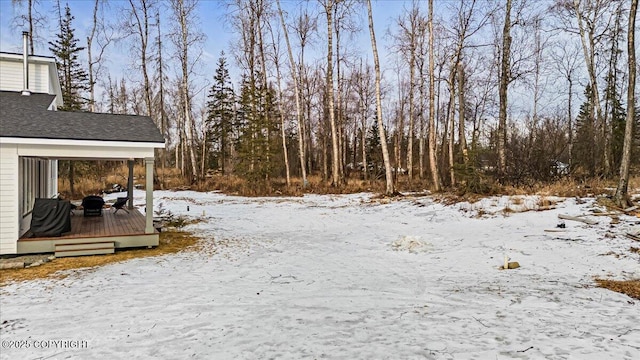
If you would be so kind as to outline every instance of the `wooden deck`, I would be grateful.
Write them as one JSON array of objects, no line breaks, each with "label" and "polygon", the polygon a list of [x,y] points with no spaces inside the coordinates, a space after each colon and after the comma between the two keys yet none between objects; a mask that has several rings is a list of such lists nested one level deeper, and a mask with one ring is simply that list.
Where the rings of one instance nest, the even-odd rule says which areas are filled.
[{"label": "wooden deck", "polygon": [[18,253],[54,252],[56,245],[73,243],[84,244],[96,242],[113,241],[115,248],[147,246],[158,246],[159,235],[157,231],[152,234],[145,234],[146,221],[145,216],[135,209],[128,211],[120,210],[115,214],[115,209],[105,208],[100,216],[83,217],[83,210],[74,210],[71,219],[71,231],[59,237],[30,237],[29,231],[18,242]]}]

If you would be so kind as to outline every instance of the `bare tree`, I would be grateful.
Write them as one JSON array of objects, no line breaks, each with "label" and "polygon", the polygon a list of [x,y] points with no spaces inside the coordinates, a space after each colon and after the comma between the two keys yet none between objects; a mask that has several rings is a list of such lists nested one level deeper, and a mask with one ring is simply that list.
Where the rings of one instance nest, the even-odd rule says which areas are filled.
[{"label": "bare tree", "polygon": [[146,109],[146,114],[153,117],[151,99],[151,92],[148,65],[150,37],[151,26],[150,21],[153,15],[153,10],[156,5],[156,0],[129,0],[130,9],[128,18],[125,25],[129,34],[135,36],[135,40],[131,44],[139,56],[140,66],[143,78],[144,98]]},{"label": "bare tree", "polygon": [[[421,12],[418,2],[414,0],[410,9],[405,9],[403,14],[396,20],[400,33],[394,36],[397,46],[404,57],[407,63],[409,70],[408,99],[408,118],[409,122],[407,152],[407,166],[409,183],[413,176],[413,150],[416,108],[414,99],[416,82],[416,69],[420,60],[417,58],[421,55],[420,49],[426,38],[427,26],[427,19]],[[402,136],[403,126],[399,125],[398,137]],[[399,142],[396,147],[399,147]]]},{"label": "bare tree", "polygon": [[629,205],[628,192],[629,172],[634,129],[635,115],[635,93],[636,71],[637,71],[635,54],[636,50],[635,45],[635,23],[637,12],[638,0],[631,0],[631,5],[629,15],[627,38],[628,72],[629,72],[627,94],[627,111],[622,161],[620,167],[620,177],[615,196],[615,200],[618,206],[625,208]]},{"label": "bare tree", "polygon": [[435,78],[434,73],[435,63],[433,15],[433,0],[429,0],[428,20],[429,36],[429,126],[429,145],[428,152],[434,191],[440,191],[441,187],[441,183],[436,156],[436,138],[437,140],[436,131],[435,106]]},{"label": "bare tree", "polygon": [[510,73],[511,37],[511,10],[512,0],[506,0],[505,17],[502,38],[502,44],[500,73],[499,94],[500,103],[499,108],[498,139],[498,164],[500,175],[504,176],[506,172],[506,143],[507,103],[508,101],[507,96],[508,92],[507,89],[511,75]]},{"label": "bare tree", "polygon": [[307,180],[305,162],[304,135],[303,130],[303,118],[300,95],[300,88],[299,79],[291,45],[289,39],[288,32],[280,2],[280,0],[276,0],[277,6],[286,43],[290,66],[290,70],[294,85],[294,91],[296,110],[297,127],[298,137],[298,144],[299,158],[301,167],[302,183],[303,188],[307,186]]},{"label": "bare tree", "polygon": [[13,7],[18,7],[24,5],[26,6],[26,13],[15,17],[14,20],[15,27],[22,27],[26,25],[28,26],[29,38],[29,46],[30,54],[34,54],[34,39],[39,38],[40,27],[44,25],[46,20],[46,16],[44,16],[37,11],[36,6],[39,6],[41,0],[12,0]]},{"label": "bare tree", "polygon": [[[605,175],[610,172],[610,161],[606,142],[607,136],[607,127],[604,121],[603,113],[601,108],[600,97],[597,73],[598,53],[598,44],[601,38],[600,32],[605,32],[609,25],[611,19],[607,19],[606,10],[611,3],[609,0],[596,0],[592,1],[578,0],[573,0],[573,7],[569,4],[561,4],[565,9],[575,14],[577,20],[578,30],[582,46],[585,62],[594,99],[595,116],[600,132],[594,140],[601,139],[604,143],[596,140],[595,144],[601,144],[601,151]],[[603,27],[598,27],[603,21],[607,24]]]},{"label": "bare tree", "polygon": [[[164,73],[163,52],[162,37],[159,11],[156,11],[156,20],[157,32],[156,45],[157,55],[156,59],[157,63],[157,72],[158,90],[157,94],[158,102],[157,107],[159,107],[160,127],[161,132],[165,139],[168,137],[168,129],[167,116],[165,100],[164,77],[165,77]],[[164,177],[165,173],[166,156],[167,150],[165,148],[160,149],[161,159],[161,166],[162,172],[160,179],[161,188],[164,188],[165,181]]]},{"label": "bare tree", "polygon": [[386,135],[382,118],[382,106],[380,82],[381,82],[381,74],[375,35],[371,3],[371,0],[367,0],[368,19],[370,36],[371,40],[374,62],[375,73],[376,101],[376,107],[378,127],[379,134],[385,168],[386,180],[386,194],[391,196],[394,192],[393,179],[388,149],[386,139]]},{"label": "bare tree", "polygon": [[340,168],[340,156],[338,140],[338,132],[335,115],[334,92],[333,61],[333,14],[335,10],[336,0],[324,0],[323,5],[327,21],[327,61],[326,78],[327,94],[328,108],[331,131],[332,157],[332,185],[339,188],[342,184]]},{"label": "bare tree", "polygon": [[294,30],[298,40],[300,48],[299,59],[299,79],[300,95],[302,114],[302,132],[304,141],[305,166],[307,171],[311,172],[313,163],[313,142],[311,121],[312,115],[312,95],[315,91],[316,81],[309,75],[310,71],[305,62],[305,48],[312,42],[313,36],[317,29],[317,17],[312,15],[305,6],[297,17],[294,22]]},{"label": "bare tree", "polygon": [[[95,94],[96,76],[100,71],[105,51],[114,38],[113,33],[109,34],[102,18],[99,13],[101,3],[103,7],[107,0],[95,0],[92,15],[92,24],[91,29],[87,38],[88,74],[89,78],[89,91],[90,95],[89,102],[89,111],[96,112],[95,101]],[[93,50],[94,40],[97,46],[97,55],[93,57]]]},{"label": "bare tree", "polygon": [[[291,185],[290,167],[289,162],[288,154],[286,137],[285,114],[283,106],[284,100],[282,85],[282,78],[279,59],[280,55],[278,47],[279,40],[277,42],[273,30],[269,25],[269,29],[271,37],[273,50],[272,59],[276,72],[276,76],[278,91],[278,109],[281,125],[281,136],[285,166],[287,187]],[[279,11],[281,14],[281,10],[279,7]],[[279,0],[278,2],[278,8],[279,6]]]},{"label": "bare tree", "polygon": [[369,175],[368,168],[368,161],[366,141],[366,136],[369,125],[368,124],[369,112],[371,105],[371,100],[375,95],[375,88],[372,92],[371,75],[371,69],[369,64],[364,69],[361,58],[359,70],[356,75],[356,92],[358,96],[358,106],[360,111],[361,147],[362,169],[365,181],[367,180]]},{"label": "bare tree", "polygon": [[580,48],[567,41],[561,41],[556,46],[556,50],[551,52],[551,55],[558,70],[567,81],[568,87],[567,94],[568,100],[567,104],[568,144],[568,156],[570,162],[572,158],[573,140],[574,129],[573,126],[573,90],[575,82],[577,81],[576,74],[578,67]]},{"label": "bare tree", "polygon": [[[189,55],[189,50],[194,50],[195,47],[203,41],[204,35],[195,28],[197,0],[170,0],[170,7],[173,13],[174,25],[174,31],[171,35],[172,40],[176,48],[176,55],[179,60],[181,72],[180,87],[184,124],[183,128],[186,141],[184,145],[188,150],[191,169],[191,181],[197,180],[193,178],[198,176],[195,152],[195,123],[192,114],[191,96],[190,87],[190,76],[193,70],[194,61]],[[199,54],[195,59],[199,58]]]}]

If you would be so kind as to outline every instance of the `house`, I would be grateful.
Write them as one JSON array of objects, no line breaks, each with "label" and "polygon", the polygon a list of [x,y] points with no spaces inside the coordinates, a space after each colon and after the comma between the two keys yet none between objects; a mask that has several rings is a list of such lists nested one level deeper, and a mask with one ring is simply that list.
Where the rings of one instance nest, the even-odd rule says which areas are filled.
[{"label": "house", "polygon": [[[113,252],[115,248],[158,245],[159,236],[152,223],[154,149],[164,147],[164,138],[151,118],[144,116],[120,115],[97,113],[56,111],[62,104],[62,94],[58,78],[55,59],[50,57],[29,55],[26,44],[28,34],[24,34],[24,54],[0,53],[0,255],[53,252],[59,255],[78,255]],[[36,198],[49,198],[57,194],[57,160],[128,160],[131,168],[134,159],[143,159],[146,167],[146,216],[134,209],[129,214],[122,212],[115,215],[108,211],[104,211],[104,216],[92,219],[83,219],[82,215],[72,216],[72,231],[59,237],[45,238],[25,238],[30,228],[33,206]]]}]

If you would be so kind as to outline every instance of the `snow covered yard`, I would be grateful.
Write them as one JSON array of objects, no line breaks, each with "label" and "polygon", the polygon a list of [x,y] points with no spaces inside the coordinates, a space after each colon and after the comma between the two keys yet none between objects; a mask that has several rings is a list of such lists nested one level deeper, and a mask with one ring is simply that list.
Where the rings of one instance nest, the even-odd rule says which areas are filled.
[{"label": "snow covered yard", "polygon": [[[370,194],[292,198],[243,198],[211,193],[157,191],[155,207],[202,221],[186,228],[204,238],[202,250],[135,260],[74,273],[63,280],[41,280],[10,284],[0,289],[1,359],[79,358],[90,359],[140,358],[257,359],[341,358],[346,359],[640,359],[640,302],[625,295],[595,287],[594,276],[618,279],[640,278],[640,256],[627,250],[639,244],[621,235],[638,218],[622,217],[621,223],[612,228],[609,217],[592,217],[599,225],[566,221],[566,232],[544,232],[559,224],[558,214],[578,215],[587,213],[593,201],[579,204],[573,199],[562,200],[554,210],[521,212],[516,206],[535,207],[536,199],[530,197],[512,204],[505,198],[486,199],[476,204],[443,205],[423,196],[382,203],[372,200]],[[7,341],[84,340],[83,349],[70,349],[48,342],[48,348],[6,349]],[[513,270],[498,270],[506,255],[522,266]]]}]

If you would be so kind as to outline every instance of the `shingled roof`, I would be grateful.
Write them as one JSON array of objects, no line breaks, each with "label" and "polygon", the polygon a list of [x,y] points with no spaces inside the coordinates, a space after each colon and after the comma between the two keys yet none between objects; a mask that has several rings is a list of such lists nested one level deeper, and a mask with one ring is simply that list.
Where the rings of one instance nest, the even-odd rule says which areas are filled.
[{"label": "shingled roof", "polygon": [[82,140],[164,143],[164,138],[150,117],[144,116],[82,112],[52,111],[48,109],[55,99],[54,95],[33,93],[29,96],[23,96],[18,92],[0,91],[0,137]]}]

